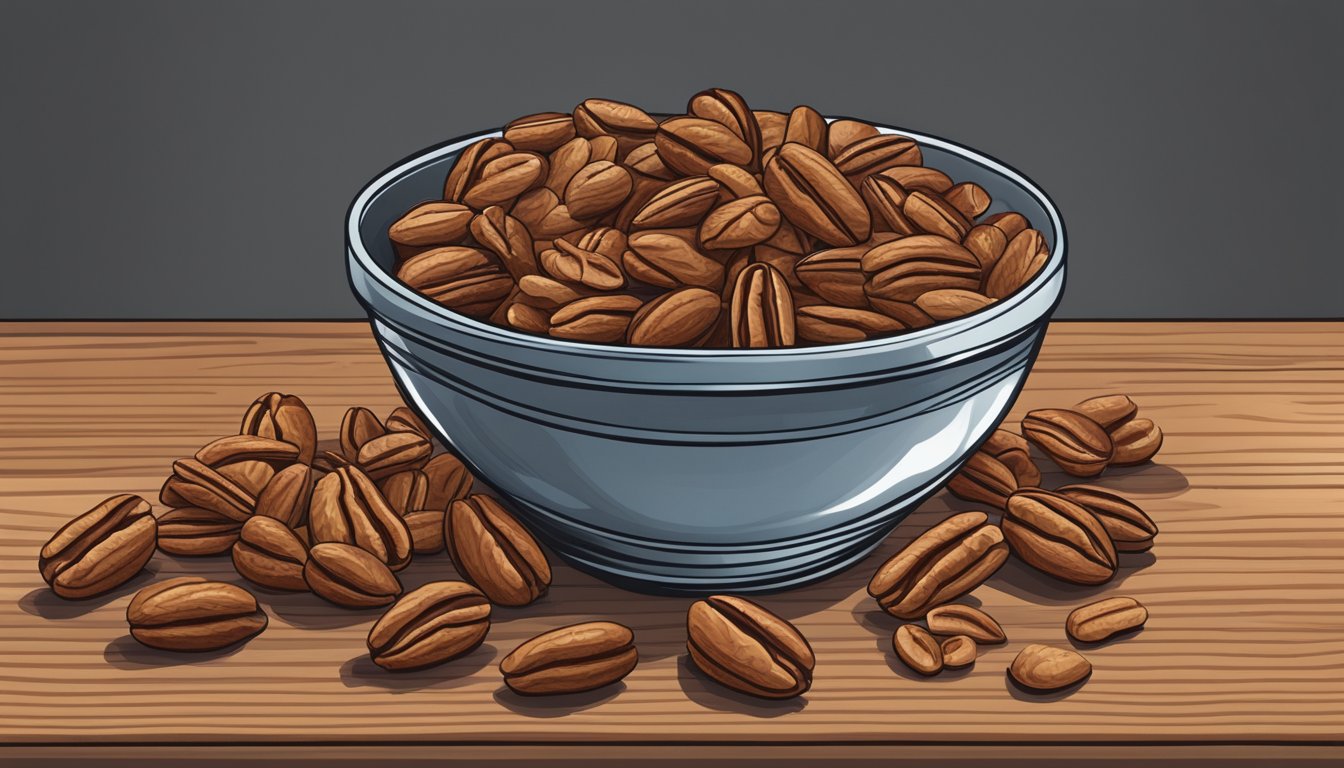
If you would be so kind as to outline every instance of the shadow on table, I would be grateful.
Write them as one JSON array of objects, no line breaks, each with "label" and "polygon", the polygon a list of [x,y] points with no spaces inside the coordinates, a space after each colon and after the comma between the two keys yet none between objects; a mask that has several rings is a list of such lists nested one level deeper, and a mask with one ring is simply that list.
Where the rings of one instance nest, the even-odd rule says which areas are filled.
[{"label": "shadow on table", "polygon": [[474,682],[472,676],[490,664],[498,650],[486,642],[468,654],[446,663],[429,668],[403,672],[388,671],[375,664],[366,653],[346,661],[340,668],[340,678],[347,688],[367,687],[377,688],[396,693],[414,691],[430,688],[451,689]]},{"label": "shadow on table", "polygon": [[624,682],[619,682],[595,690],[581,693],[547,696],[523,696],[502,685],[493,695],[495,701],[510,711],[528,717],[549,718],[560,717],[595,707],[614,699],[627,689]]},{"label": "shadow on table", "polygon": [[690,701],[708,709],[746,715],[759,718],[774,718],[803,710],[809,704],[806,695],[780,700],[765,699],[736,692],[708,678],[701,673],[687,655],[683,655],[678,661],[677,671],[679,686]]},{"label": "shadow on table", "polygon": [[1157,562],[1156,556],[1151,552],[1137,553],[1118,553],[1119,566],[1114,577],[1103,584],[1091,586],[1070,584],[1038,571],[1016,557],[1010,557],[987,583],[1020,599],[1040,605],[1081,605],[1115,589],[1131,576]]},{"label": "shadow on table", "polygon": [[103,656],[109,665],[126,670],[136,670],[154,667],[166,667],[196,665],[231,656],[239,651],[247,644],[245,640],[222,649],[202,652],[187,652],[158,650],[141,644],[130,635],[126,634],[114,639],[105,646]]},{"label": "shadow on table", "polygon": [[123,597],[130,595],[151,583],[158,577],[159,565],[151,562],[144,570],[119,587],[107,593],[86,599],[72,600],[60,597],[45,585],[29,592],[18,600],[18,607],[28,614],[50,620],[66,620],[83,616]]}]

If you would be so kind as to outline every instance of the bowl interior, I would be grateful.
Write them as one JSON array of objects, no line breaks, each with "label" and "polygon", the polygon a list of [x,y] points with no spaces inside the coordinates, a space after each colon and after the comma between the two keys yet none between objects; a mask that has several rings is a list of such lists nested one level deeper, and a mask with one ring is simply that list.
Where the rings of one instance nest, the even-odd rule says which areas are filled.
[{"label": "bowl interior", "polygon": [[1014,294],[976,313],[896,336],[840,345],[758,350],[683,349],[673,350],[580,343],[530,335],[457,314],[411,291],[394,278],[395,253],[386,235],[388,227],[416,204],[442,199],[443,182],[461,150],[482,138],[501,136],[501,130],[487,131],[453,140],[398,162],[371,182],[353,201],[348,223],[347,242],[355,261],[384,289],[448,326],[527,347],[541,346],[569,350],[582,356],[603,349],[603,354],[637,358],[676,357],[781,357],[818,354],[818,349],[833,352],[894,345],[921,345],[1007,314],[1061,269],[1064,257],[1064,228],[1055,205],[1039,187],[1014,169],[994,159],[953,142],[891,126],[877,125],[879,132],[909,136],[919,142],[927,165],[945,171],[955,182],[974,181],[990,194],[993,202],[986,214],[1012,210],[1024,214],[1041,233],[1051,250],[1050,260],[1033,281]]}]

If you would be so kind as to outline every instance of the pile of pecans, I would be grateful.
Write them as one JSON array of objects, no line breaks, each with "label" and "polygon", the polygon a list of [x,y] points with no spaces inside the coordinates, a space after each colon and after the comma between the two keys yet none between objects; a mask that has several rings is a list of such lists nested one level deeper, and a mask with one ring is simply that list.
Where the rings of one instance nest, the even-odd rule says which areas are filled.
[{"label": "pile of pecans", "polygon": [[1041,234],[1018,212],[986,214],[993,202],[982,187],[925,165],[917,142],[853,119],[828,122],[812,107],[798,106],[788,113],[752,110],[738,93],[715,87],[692,96],[684,114],[657,119],[635,106],[605,99],[586,99],[570,113],[541,113],[512,120],[499,138],[483,139],[463,149],[445,182],[443,199],[419,204],[390,226],[388,234],[397,255],[396,275],[403,283],[451,310],[513,329],[573,341],[667,347],[765,348],[844,343],[891,335],[972,313],[1019,290],[1041,270],[1050,255]]},{"label": "pile of pecans", "polygon": [[[985,512],[973,511],[953,515],[922,534],[880,567],[867,588],[882,608],[895,617],[911,621],[923,619],[928,628],[913,623],[900,626],[893,637],[894,651],[912,669],[926,676],[973,662],[977,643],[1004,643],[1007,637],[993,618],[972,606],[950,603],[986,581],[1012,555],[1044,574],[1075,585],[1092,586],[1108,583],[1118,571],[1119,554],[1149,551],[1159,528],[1139,506],[1110,491],[1091,485],[1068,485],[1051,491],[1039,487],[1043,478],[1030,453],[1030,441],[1069,475],[1094,477],[1112,465],[1127,466],[1150,461],[1162,445],[1162,432],[1151,420],[1137,418],[1138,406],[1125,394],[1094,397],[1068,408],[1030,411],[1022,421],[1023,436],[998,428],[946,486],[953,496],[992,507],[1002,515],[996,526]],[[1091,663],[1075,650],[1035,644],[1023,648],[1008,670],[1019,686],[1035,691],[1052,691],[1075,685],[1091,675]],[[1112,597],[1074,609],[1065,622],[1066,633],[1077,642],[1096,643],[1139,628],[1148,620],[1147,610],[1133,597]]]},{"label": "pile of pecans", "polygon": [[[180,556],[230,555],[239,576],[262,589],[309,592],[341,608],[385,610],[368,632],[367,649],[372,662],[392,672],[420,669],[456,659],[480,646],[490,630],[492,606],[526,606],[548,595],[552,573],[546,555],[529,531],[490,494],[472,492],[474,477],[458,458],[436,450],[430,432],[413,411],[399,407],[383,421],[366,408],[349,408],[340,425],[340,452],[319,451],[316,424],[301,399],[272,391],[248,407],[238,434],[220,438],[175,463],[159,497],[169,510],[155,517],[148,502],[130,493],[111,497],[63,526],[41,549],[38,570],[57,595],[75,600],[107,593],[135,577],[158,549]],[[1006,643],[1007,636],[997,620],[973,606],[953,602],[986,581],[1013,554],[1047,575],[1082,586],[1106,583],[1115,575],[1119,554],[1150,549],[1158,527],[1137,505],[1098,487],[1073,485],[1046,491],[1026,440],[1036,443],[1069,473],[1094,472],[1096,463],[1133,463],[1153,457],[1162,434],[1124,395],[1089,399],[1071,409],[1034,411],[1022,422],[1026,438],[1001,429],[989,438],[948,487],[956,495],[997,509],[1003,517],[997,526],[982,511],[959,512],[929,529],[880,566],[867,589],[884,611],[906,622],[893,633],[893,652],[922,676],[974,664],[979,646]],[[706,676],[733,690],[763,698],[790,698],[810,689],[817,657],[798,628],[756,602],[728,594],[692,602],[686,617],[689,660]],[[183,576],[150,584],[132,597],[126,615],[132,637],[150,647],[172,651],[208,651],[243,642],[265,630],[269,619],[251,591],[232,583]],[[525,696],[574,693],[608,686],[632,672],[639,660],[633,631],[617,622],[592,621],[551,630],[519,645],[499,665],[506,686]],[[1040,692],[1076,685],[1091,673],[1091,663],[1074,650],[1029,644],[1013,660],[1008,672],[1022,686]],[[1114,597],[1079,607],[1065,621],[1066,633],[1079,642],[1096,643],[1143,626],[1148,611],[1132,598]],[[406,593],[397,575],[414,559],[446,551],[462,580],[433,581]]]}]

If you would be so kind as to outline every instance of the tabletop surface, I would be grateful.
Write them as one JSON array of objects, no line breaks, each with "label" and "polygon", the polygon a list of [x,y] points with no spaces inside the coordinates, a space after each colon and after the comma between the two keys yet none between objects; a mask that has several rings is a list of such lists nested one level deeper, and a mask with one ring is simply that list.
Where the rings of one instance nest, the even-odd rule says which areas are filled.
[{"label": "tabletop surface", "polygon": [[[487,642],[465,658],[419,673],[389,675],[368,661],[363,640],[378,612],[343,611],[306,594],[255,593],[271,617],[270,628],[245,646],[213,654],[172,654],[143,648],[128,636],[123,612],[133,592],[158,579],[186,573],[237,581],[228,558],[174,558],[158,552],[146,572],[107,596],[71,603],[49,593],[36,571],[37,549],[67,519],[113,493],[136,492],[153,501],[171,463],[215,437],[236,432],[243,410],[256,395],[275,389],[305,398],[328,445],[347,406],[364,405],[383,415],[401,403],[365,323],[14,323],[0,324],[0,742],[3,756],[208,757],[223,743],[262,756],[355,757],[363,750],[399,750],[407,758],[451,754],[509,760],[608,758],[652,762],[715,748],[722,755],[867,759],[958,754],[985,760],[1073,759],[1118,749],[1226,763],[1266,756],[1310,762],[1339,759],[1344,709],[1344,323],[1055,323],[1007,425],[1032,408],[1067,406],[1093,394],[1128,393],[1167,434],[1156,464],[1108,471],[1098,482],[1139,502],[1162,528],[1152,552],[1126,556],[1114,581],[1094,589],[1055,583],[1013,560],[970,598],[999,619],[1009,643],[984,649],[971,669],[924,680],[904,669],[889,648],[898,621],[880,612],[863,588],[876,566],[934,521],[973,506],[941,492],[903,522],[885,544],[857,566],[820,584],[760,599],[809,637],[818,658],[813,689],[795,701],[765,702],[728,692],[697,673],[686,660],[684,618],[689,599],[629,594],[558,563],[550,595],[531,607],[498,609]],[[502,686],[496,664],[519,642],[549,628],[600,617],[634,628],[642,662],[623,683],[592,693],[545,700],[517,697]],[[1029,696],[1006,681],[1006,665],[1027,642],[1069,645],[1062,625],[1071,608],[1107,595],[1133,595],[1152,615],[1141,633],[1083,651],[1096,669],[1087,684],[1063,695]],[[419,557],[402,576],[408,587],[456,575],[447,556]],[[1048,488],[1068,480],[1043,458]]]}]

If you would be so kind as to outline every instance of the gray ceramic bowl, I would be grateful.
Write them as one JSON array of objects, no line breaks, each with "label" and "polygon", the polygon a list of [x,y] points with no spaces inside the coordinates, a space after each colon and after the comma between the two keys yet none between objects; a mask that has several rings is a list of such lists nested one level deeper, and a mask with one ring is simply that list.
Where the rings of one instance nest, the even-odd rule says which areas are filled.
[{"label": "gray ceramic bowl", "polygon": [[950,142],[900,129],[882,128],[918,139],[928,164],[986,188],[997,210],[1019,210],[1042,231],[1052,250],[1047,267],[1020,292],[970,316],[890,338],[828,347],[770,350],[672,350],[581,344],[523,334],[454,314],[395,281],[386,228],[412,205],[441,197],[443,180],[461,148],[496,131],[457,139],[402,161],[369,183],[351,204],[346,231],[350,281],[404,397],[484,481],[510,497],[524,520],[555,552],[577,567],[635,590],[664,593],[752,592],[780,590],[823,579],[853,564],[874,548],[910,510],[937,490],[1002,419],[1026,378],[1064,285],[1065,239],[1062,221],[1048,197],[1025,177],[995,160]]}]

